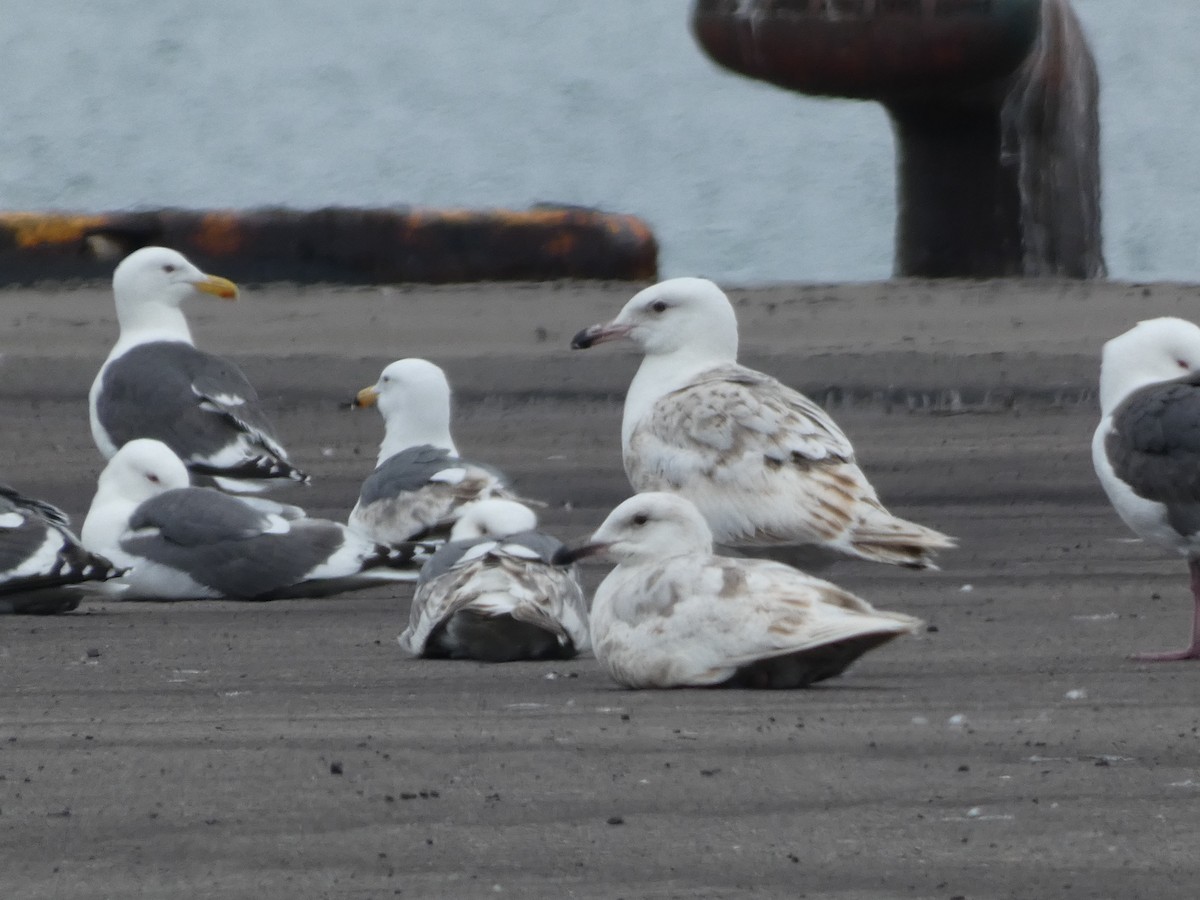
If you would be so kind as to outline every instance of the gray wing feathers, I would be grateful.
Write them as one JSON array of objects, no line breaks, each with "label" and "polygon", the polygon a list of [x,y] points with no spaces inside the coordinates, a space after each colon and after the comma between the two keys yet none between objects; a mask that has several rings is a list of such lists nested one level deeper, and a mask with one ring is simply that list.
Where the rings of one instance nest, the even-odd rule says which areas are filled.
[{"label": "gray wing feathers", "polygon": [[121,542],[122,549],[129,553],[184,572],[197,582],[234,599],[252,599],[282,595],[281,591],[303,582],[310,572],[330,557],[344,542],[344,531],[334,523],[317,520],[298,520],[286,533],[259,533],[240,537],[232,533],[208,544],[188,545],[175,542],[162,533],[129,533]]},{"label": "gray wing feathers", "polygon": [[202,351],[185,342],[160,341],[138,345],[110,362],[104,372],[96,411],[100,424],[118,447],[132,439],[144,437],[162,440],[186,461],[203,461],[233,441],[243,432],[267,452],[282,457],[286,456],[259,402],[257,393],[236,364]]},{"label": "gray wing feathers", "polygon": [[430,480],[440,472],[460,465],[489,472],[502,482],[506,480],[502,474],[478,463],[466,461],[453,456],[445,450],[427,444],[408,448],[393,455],[383,462],[365,479],[360,494],[359,503],[364,506],[377,501],[416,491],[429,484]]},{"label": "gray wing feathers", "polygon": [[[100,422],[117,446],[139,437],[149,437],[161,440],[178,451],[189,452],[201,442],[218,446],[228,442],[219,435],[232,424],[221,428],[218,417],[202,409],[197,401],[210,395],[239,396],[252,411],[259,400],[254,389],[235,365],[182,342],[154,342],[136,346],[111,362],[105,370],[97,412]],[[267,427],[259,412],[260,426]]]},{"label": "gray wing feathers", "polygon": [[1133,393],[1115,410],[1112,429],[1105,440],[1105,451],[1116,475],[1140,497],[1165,504],[1170,525],[1183,535],[1200,533],[1200,387],[1193,376],[1176,381],[1149,386]]},{"label": "gray wing feathers", "polygon": [[[462,507],[472,501],[492,496],[507,497],[505,476],[491,468],[453,456],[447,451],[427,444],[408,448],[391,456],[376,468],[363,483],[359,499],[349,517],[350,526],[378,542],[391,544],[416,539],[429,539],[446,536]],[[438,478],[439,473],[447,473],[446,477]]]},{"label": "gray wing feathers", "polygon": [[554,556],[557,551],[563,548],[563,543],[553,536],[538,531],[527,531],[505,537],[499,542],[502,546],[508,544],[518,544],[536,553],[544,564],[551,565]]},{"label": "gray wing feathers", "polygon": [[208,488],[182,488],[164,493],[141,504],[130,517],[130,530],[120,543],[125,552],[183,571],[196,581],[233,598],[250,599],[272,593],[301,581],[342,546],[345,539],[343,529],[335,523],[305,518],[292,519],[284,531],[273,531],[281,521],[236,498]]},{"label": "gray wing feathers", "polygon": [[6,485],[0,483],[0,512],[11,511],[18,511],[24,514],[29,514],[50,524],[65,527],[69,526],[69,517],[59,508],[47,502],[28,497]]},{"label": "gray wing feathers", "polygon": [[425,485],[433,475],[445,468],[451,457],[448,451],[430,446],[410,447],[390,457],[377,467],[364,481],[358,502],[364,506],[382,499],[392,498],[402,493],[414,491]]},{"label": "gray wing feathers", "polygon": [[224,541],[242,540],[261,534],[270,524],[270,518],[239,499],[210,488],[188,487],[167,491],[140,504],[131,516],[129,526],[133,530],[152,528],[158,529],[166,541],[182,546],[199,546]]},{"label": "gray wing feathers", "polygon": [[1162,502],[1200,502],[1200,386],[1185,380],[1150,386],[1132,394],[1114,413],[1113,428],[1106,440],[1106,450],[1116,474],[1140,496]]},{"label": "gray wing feathers", "polygon": [[423,566],[418,579],[418,586],[423,585],[449,571],[462,557],[470,547],[475,545],[478,541],[469,540],[444,543]]},{"label": "gray wing feathers", "polygon": [[69,611],[77,606],[83,594],[58,590],[74,585],[105,581],[124,573],[105,557],[85,550],[68,527],[68,517],[52,504],[25,496],[4,485],[0,485],[0,515],[17,515],[18,522],[0,527],[0,595],[8,598],[19,597],[19,601],[7,600],[0,604],[0,611],[53,613]]},{"label": "gray wing feathers", "polygon": [[542,563],[551,566],[555,553],[564,546],[562,542],[550,535],[535,531],[528,531],[504,537],[503,539],[485,538],[449,542],[441,546],[422,568],[418,582],[420,586],[446,573],[458,563],[469,549],[482,543],[494,543],[500,548],[508,544],[518,544],[536,553]]}]

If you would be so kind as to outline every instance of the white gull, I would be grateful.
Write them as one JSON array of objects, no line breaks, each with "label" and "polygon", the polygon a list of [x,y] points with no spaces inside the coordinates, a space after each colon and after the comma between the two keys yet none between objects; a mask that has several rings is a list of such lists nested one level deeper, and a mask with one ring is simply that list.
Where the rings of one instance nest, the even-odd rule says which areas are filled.
[{"label": "white gull", "polygon": [[417,544],[402,549],[384,547],[361,537],[340,523],[305,516],[302,509],[259,498],[241,498],[210,488],[190,486],[186,466],[164,443],[150,439],[138,439],[123,445],[103,471],[81,535],[84,545],[131,569],[121,580],[129,586],[125,598],[172,600],[217,598],[257,600],[321,596],[384,584],[416,581],[420,566],[430,555],[429,547]]},{"label": "white gull", "polygon": [[224,490],[253,493],[284,481],[308,482],[308,476],[291,465],[259,402],[257,393],[235,363],[196,349],[180,303],[200,293],[230,300],[237,298],[237,287],[226,279],[205,274],[175,250],[149,246],[127,256],[114,270],[113,288],[120,335],[96,377],[89,393],[89,416],[93,437],[102,454],[109,460],[124,443],[137,438],[160,439],[181,457],[192,473],[209,476]]},{"label": "white gull", "polygon": [[366,478],[348,521],[349,526],[376,541],[389,544],[417,539],[444,538],[465,505],[490,497],[513,498],[506,490],[507,478],[495,469],[460,457],[450,432],[451,391],[443,369],[426,360],[413,358],[397,360],[385,367],[376,383],[359,391],[352,405],[356,407],[377,406],[385,425],[375,470]]},{"label": "white gull", "polygon": [[1144,321],[1104,344],[1100,378],[1101,420],[1093,435],[1092,452],[1095,471],[1115,510],[1126,524],[1145,541],[1187,558],[1193,598],[1193,621],[1189,645],[1184,650],[1138,655],[1143,660],[1200,659],[1200,326],[1178,318],[1165,317]]},{"label": "white gull", "polygon": [[597,589],[591,609],[590,625],[594,654],[618,683],[635,689],[717,685],[775,688],[801,687],[842,673],[858,656],[898,636],[917,630],[920,620],[901,614],[882,611],[830,583],[774,561],[713,556],[711,531],[694,505],[676,494],[653,492],[636,495],[616,507],[586,543],[563,557],[572,558],[599,553],[618,563]]},{"label": "white gull", "polygon": [[645,354],[625,399],[621,438],[625,471],[635,491],[671,491],[686,497],[700,509],[719,544],[742,548],[814,545],[844,555],[915,568],[933,567],[933,552],[954,546],[953,538],[888,513],[857,463],[850,441],[817,403],[771,377],[737,364],[738,328],[734,311],[725,294],[710,280],[677,277],[636,293],[613,321],[583,329],[571,343],[577,349],[616,339],[631,339]]},{"label": "white gull", "polygon": [[589,649],[587,604],[573,566],[556,564],[553,559],[564,547],[556,538],[536,530],[537,520],[533,511],[514,501],[492,498],[469,505],[455,524],[450,539],[423,567],[411,609],[409,626],[399,637],[400,646],[412,656],[505,662],[522,659],[569,659]]}]

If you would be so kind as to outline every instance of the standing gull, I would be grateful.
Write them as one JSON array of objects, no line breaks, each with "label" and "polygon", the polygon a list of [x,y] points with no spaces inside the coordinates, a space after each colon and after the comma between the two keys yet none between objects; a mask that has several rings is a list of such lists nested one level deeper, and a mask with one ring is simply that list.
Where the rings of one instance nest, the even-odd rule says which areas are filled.
[{"label": "standing gull", "polygon": [[93,383],[88,397],[92,436],[103,455],[110,459],[123,444],[138,437],[162,440],[182,458],[192,473],[210,476],[224,490],[254,493],[281,481],[308,482],[308,476],[290,464],[258,400],[257,393],[234,363],[196,349],[179,304],[198,293],[231,300],[237,297],[236,285],[225,279],[204,274],[178,252],[162,247],[146,247],[131,254],[114,270],[113,285],[120,336]]},{"label": "standing gull", "polygon": [[412,358],[395,361],[383,370],[376,384],[358,391],[353,407],[378,406],[385,428],[375,469],[366,479],[348,521],[349,526],[380,543],[392,544],[416,539],[445,538],[463,506],[490,497],[514,499],[506,490],[507,479],[494,469],[460,458],[450,433],[451,391],[444,373],[438,366],[425,360]]},{"label": "standing gull", "polygon": [[428,551],[422,544],[395,550],[372,543],[337,522],[306,517],[299,508],[256,498],[240,498],[211,488],[191,487],[186,467],[166,444],[150,439],[137,439],[121,447],[103,471],[81,535],[84,546],[104,552],[131,570],[121,579],[128,584],[127,598],[174,600],[217,598],[257,600],[320,596],[399,581],[414,582]]},{"label": "standing gull", "polygon": [[636,293],[613,321],[583,329],[571,343],[577,349],[616,339],[632,339],[645,355],[626,396],[621,436],[625,471],[635,491],[673,491],[691,500],[707,520],[717,543],[741,548],[815,545],[845,555],[914,568],[933,567],[933,551],[954,546],[953,538],[888,513],[855,460],[853,447],[837,425],[817,404],[771,377],[737,364],[738,332],[734,311],[725,294],[710,280],[677,277]]},{"label": "standing gull", "polygon": [[110,581],[124,572],[106,558],[85,549],[69,528],[68,518],[60,509],[48,503],[26,497],[6,485],[0,484],[0,613],[52,614],[71,611],[89,594],[107,595],[115,591]]},{"label": "standing gull", "polygon": [[484,499],[467,507],[452,529],[450,542],[442,546],[423,567],[411,609],[409,626],[399,637],[400,646],[411,655],[429,658],[477,659],[493,663],[525,659],[568,659],[589,649],[586,601],[572,566],[555,565],[553,558],[564,549],[560,541],[536,530],[536,514],[513,500]]},{"label": "standing gull", "polygon": [[862,654],[902,634],[914,632],[921,622],[907,615],[882,611],[832,584],[774,561],[713,556],[712,532],[694,505],[676,494],[653,492],[636,495],[616,507],[586,544],[559,558],[565,560],[601,552],[618,564],[598,588],[591,608],[590,627],[595,654],[617,682],[631,688],[718,686],[777,688],[801,687],[840,674]]},{"label": "standing gull", "polygon": [[1177,318],[1158,318],[1142,322],[1104,344],[1100,376],[1101,419],[1092,440],[1093,463],[1100,482],[1121,519],[1145,541],[1178,553],[1188,560],[1194,609],[1190,644],[1184,650],[1139,655],[1134,658],[1150,661],[1200,659],[1200,326]]}]

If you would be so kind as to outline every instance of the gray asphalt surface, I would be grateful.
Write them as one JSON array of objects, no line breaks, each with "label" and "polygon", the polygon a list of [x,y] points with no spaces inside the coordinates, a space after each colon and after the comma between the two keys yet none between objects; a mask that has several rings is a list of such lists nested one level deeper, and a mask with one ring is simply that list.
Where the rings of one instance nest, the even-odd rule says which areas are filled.
[{"label": "gray asphalt surface", "polygon": [[[844,677],[810,690],[629,692],[615,688],[595,662],[493,665],[405,660],[394,642],[407,616],[408,592],[372,591],[332,599],[255,605],[90,603],[66,617],[0,619],[0,896],[17,898],[172,897],[872,898],[1194,898],[1200,872],[1200,665],[1131,663],[1126,654],[1183,644],[1190,610],[1185,564],[1131,540],[1094,481],[1089,456],[1099,344],[1143,317],[1200,314],[1200,289],[1190,286],[996,282],[975,285],[900,283],[733,290],[743,328],[743,358],[828,403],[888,506],[898,513],[960,537],[936,574],[845,562],[823,574],[878,605],[922,616],[929,629],[866,656]],[[610,346],[572,354],[565,346],[576,329],[614,315],[633,287],[532,285],[377,291],[249,287],[242,305],[192,304],[198,344],[235,357],[259,387],[294,458],[315,482],[275,494],[319,514],[345,518],[382,434],[377,414],[338,408],[394,358],[421,354],[444,365],[457,389],[456,436],[462,450],[510,472],[524,492],[547,501],[542,524],[569,539],[585,536],[628,491],[619,462],[620,397],[637,359]],[[6,323],[0,383],[4,480],[66,508],[81,524],[101,462],[86,427],[86,388],[116,335],[106,288],[0,292]]]}]

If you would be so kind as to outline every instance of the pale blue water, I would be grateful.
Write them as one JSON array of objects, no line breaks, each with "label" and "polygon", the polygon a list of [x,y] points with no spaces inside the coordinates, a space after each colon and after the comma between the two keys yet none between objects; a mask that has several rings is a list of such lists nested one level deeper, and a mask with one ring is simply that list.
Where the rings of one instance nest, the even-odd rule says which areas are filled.
[{"label": "pale blue water", "polygon": [[[142,206],[381,205],[526,206],[539,200],[576,203],[641,214],[661,238],[663,274],[701,274],[736,283],[884,278],[891,272],[894,199],[892,138],[886,117],[875,104],[810,99],[721,72],[702,55],[686,27],[691,0],[122,0],[6,0],[0,20],[0,208],[116,209]],[[1106,252],[1113,277],[1200,279],[1200,149],[1200,5],[1192,0],[1075,0],[1097,55],[1104,84],[1102,106]]]}]

